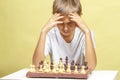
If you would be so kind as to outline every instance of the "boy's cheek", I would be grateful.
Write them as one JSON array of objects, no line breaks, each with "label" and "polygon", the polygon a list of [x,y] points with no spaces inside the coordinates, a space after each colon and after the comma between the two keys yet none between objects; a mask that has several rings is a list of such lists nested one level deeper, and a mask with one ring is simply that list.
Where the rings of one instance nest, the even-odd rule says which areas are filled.
[{"label": "boy's cheek", "polygon": [[57,24],[57,26],[60,30],[62,28],[62,24]]}]

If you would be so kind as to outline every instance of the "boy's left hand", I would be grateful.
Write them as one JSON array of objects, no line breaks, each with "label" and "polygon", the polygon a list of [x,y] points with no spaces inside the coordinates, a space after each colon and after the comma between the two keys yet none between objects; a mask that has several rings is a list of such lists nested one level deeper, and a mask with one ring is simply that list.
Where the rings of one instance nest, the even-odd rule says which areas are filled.
[{"label": "boy's left hand", "polygon": [[89,32],[89,29],[84,22],[80,16],[75,12],[76,13],[71,13],[69,14],[70,20],[75,22],[78,26],[78,28],[79,28],[85,33]]}]

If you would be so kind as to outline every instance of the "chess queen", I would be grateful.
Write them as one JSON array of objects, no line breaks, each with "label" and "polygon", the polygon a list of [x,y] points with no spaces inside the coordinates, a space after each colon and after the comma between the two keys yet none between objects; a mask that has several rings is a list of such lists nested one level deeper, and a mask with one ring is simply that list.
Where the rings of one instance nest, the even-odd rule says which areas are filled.
[{"label": "chess queen", "polygon": [[[50,18],[42,28],[37,45],[34,52],[33,59],[33,64],[37,67],[39,66],[39,62],[45,60],[46,56],[49,55],[50,55],[51,61],[56,61],[54,62],[59,63],[59,59],[62,58],[63,65],[65,62],[65,57],[68,56],[69,60],[68,59],[68,63],[70,63],[74,60],[75,63],[82,65],[84,61],[87,61],[88,63],[88,69],[92,70],[91,71],[95,69],[97,61],[96,56],[95,48],[94,35],[93,31],[88,26],[85,22],[82,17],[82,9],[81,5],[80,0],[54,0],[53,5],[53,14]],[[45,16],[47,15],[42,15]]]}]

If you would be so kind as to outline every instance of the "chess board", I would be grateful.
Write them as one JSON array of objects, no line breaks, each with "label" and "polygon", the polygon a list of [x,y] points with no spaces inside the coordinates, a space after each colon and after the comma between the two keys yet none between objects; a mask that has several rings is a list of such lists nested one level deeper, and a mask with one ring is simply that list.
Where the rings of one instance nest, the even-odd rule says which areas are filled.
[{"label": "chess board", "polygon": [[74,73],[48,73],[34,72],[28,72],[26,75],[27,77],[32,78],[63,78],[76,79],[87,79],[88,78],[88,74],[84,74]]},{"label": "chess board", "polygon": [[39,64],[39,66],[36,71],[35,65],[31,65],[31,67],[29,71],[27,72],[26,76],[30,78],[67,78],[82,79],[86,79],[88,78],[88,74],[87,70],[88,72],[87,62],[83,62],[85,63],[81,66],[79,64],[75,64],[73,60],[70,65],[68,62],[68,57],[66,57],[66,64],[63,64],[62,62],[62,58],[60,58],[59,64],[54,63],[56,62],[51,62],[51,65],[50,63],[45,61],[41,61]]}]

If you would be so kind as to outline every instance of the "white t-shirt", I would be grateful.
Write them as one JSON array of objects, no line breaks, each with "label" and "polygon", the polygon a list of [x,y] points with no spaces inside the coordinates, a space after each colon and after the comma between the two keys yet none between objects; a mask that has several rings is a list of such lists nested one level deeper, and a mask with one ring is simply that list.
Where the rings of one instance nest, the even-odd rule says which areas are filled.
[{"label": "white t-shirt", "polygon": [[[59,60],[61,57],[64,64],[65,62],[66,55],[68,58],[68,63],[71,63],[72,61],[73,59],[75,63],[79,63],[81,66],[82,64],[85,53],[85,36],[83,32],[78,28],[76,26],[75,31],[75,33],[72,41],[70,42],[72,43],[67,43],[63,38],[61,35],[59,30],[58,27],[55,27],[53,28],[48,32],[46,36],[45,49],[45,56],[50,55],[51,60],[56,62],[58,65],[59,61]],[[92,36],[92,40],[95,48],[94,37],[93,32],[91,32]]]}]

